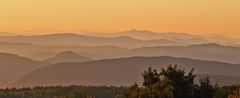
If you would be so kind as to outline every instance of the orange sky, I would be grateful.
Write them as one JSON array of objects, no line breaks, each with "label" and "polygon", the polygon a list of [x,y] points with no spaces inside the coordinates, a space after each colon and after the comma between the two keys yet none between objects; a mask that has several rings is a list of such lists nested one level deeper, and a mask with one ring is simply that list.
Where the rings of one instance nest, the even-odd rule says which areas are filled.
[{"label": "orange sky", "polygon": [[216,34],[235,37],[240,36],[240,0],[0,0],[0,32],[19,32],[43,29],[45,30],[68,31],[78,30],[79,31],[88,31],[103,32],[128,30],[133,28],[140,29],[144,29],[161,32],[185,32],[195,34]]}]

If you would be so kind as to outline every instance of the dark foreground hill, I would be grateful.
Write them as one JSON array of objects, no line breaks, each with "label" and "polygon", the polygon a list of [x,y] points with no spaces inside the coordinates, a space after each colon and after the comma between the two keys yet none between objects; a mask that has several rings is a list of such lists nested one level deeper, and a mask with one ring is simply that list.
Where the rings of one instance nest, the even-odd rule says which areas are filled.
[{"label": "dark foreground hill", "polygon": [[14,83],[12,86],[18,87],[25,86],[35,86],[39,85],[43,86],[56,85],[69,85],[73,84],[88,85],[129,85],[135,82],[140,82],[142,79],[141,74],[147,67],[152,66],[158,68],[165,67],[170,64],[177,64],[189,70],[192,68],[195,68],[195,73],[198,74],[223,74],[221,75],[240,77],[240,66],[238,65],[211,61],[207,61],[197,60],[185,58],[181,58],[169,57],[164,56],[162,57],[134,57],[126,58],[110,59],[94,61],[78,63],[63,63],[52,65],[33,71]]},{"label": "dark foreground hill", "polygon": [[48,64],[46,63],[36,61],[23,57],[12,54],[2,53],[0,53],[0,87],[3,87],[8,85],[12,83],[18,79],[31,71],[44,66]]}]

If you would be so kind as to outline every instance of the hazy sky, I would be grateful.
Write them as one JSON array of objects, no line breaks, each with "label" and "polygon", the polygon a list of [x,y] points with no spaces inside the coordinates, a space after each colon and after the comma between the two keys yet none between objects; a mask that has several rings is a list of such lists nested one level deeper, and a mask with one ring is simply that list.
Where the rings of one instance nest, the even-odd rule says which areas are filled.
[{"label": "hazy sky", "polygon": [[106,31],[118,31],[127,30],[133,28],[140,29],[144,29],[161,32],[165,32],[169,31],[176,32],[184,32],[196,34],[216,34],[230,36],[240,36],[240,0],[0,0],[0,32],[8,32],[30,30],[40,30],[38,29],[47,30],[68,31],[72,30],[105,32]]}]

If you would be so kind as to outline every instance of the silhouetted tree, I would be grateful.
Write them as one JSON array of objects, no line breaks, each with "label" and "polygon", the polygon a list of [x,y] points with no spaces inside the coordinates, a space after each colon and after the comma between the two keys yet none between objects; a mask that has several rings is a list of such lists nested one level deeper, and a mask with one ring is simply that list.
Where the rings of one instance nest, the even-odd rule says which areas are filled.
[{"label": "silhouetted tree", "polygon": [[[193,69],[187,74],[185,74],[185,71],[177,66],[178,65],[172,66],[170,65],[168,68],[164,69],[163,68],[159,74],[156,69],[148,68],[148,70],[143,72],[143,80],[144,78],[143,86],[142,88],[134,89],[129,89],[133,91],[131,91],[129,92],[136,92],[133,94],[139,96],[136,98],[193,98],[194,96],[194,79],[195,75],[193,75]],[[129,97],[128,95],[128,98],[132,98],[134,97]],[[135,93],[139,92],[140,93],[136,94]],[[138,91],[134,91],[135,90],[139,90]]]},{"label": "silhouetted tree", "polygon": [[162,79],[161,81],[159,81],[152,85],[148,86],[147,86],[143,89],[142,98],[174,98],[173,92],[174,90],[173,86],[169,84],[171,83],[168,82],[171,82],[167,79],[166,78]]},{"label": "silhouetted tree", "polygon": [[[178,65],[172,66],[170,64],[170,66],[166,68],[162,68],[159,73],[156,69],[152,69],[151,67],[146,71],[142,74],[143,78],[143,85],[144,86],[140,87],[136,84],[130,87],[126,97],[129,98],[227,98],[229,94],[229,89],[234,87],[228,87],[226,88],[217,86],[212,86],[208,77],[200,79],[199,84],[195,84],[193,79],[197,76],[193,74],[194,69],[193,68],[190,72],[186,73],[184,69],[177,66]],[[234,96],[238,96],[238,91],[235,90],[235,91],[230,97]]]},{"label": "silhouetted tree", "polygon": [[170,82],[170,86],[171,84],[174,88],[174,93],[173,91],[174,98],[193,98],[194,94],[194,78],[197,76],[193,75],[193,69],[186,75],[185,71],[182,69],[177,66],[179,65],[172,66],[170,65],[169,67],[165,69],[163,67],[162,70],[160,73],[162,76],[163,77],[167,78]]},{"label": "silhouetted tree", "polygon": [[160,80],[160,75],[157,71],[156,69],[152,69],[150,66],[146,72],[145,70],[143,74],[142,75],[144,80],[143,84],[144,86],[148,86],[152,85],[156,83]]},{"label": "silhouetted tree", "polygon": [[195,97],[198,98],[214,98],[214,97],[216,90],[210,83],[210,81],[208,77],[200,79],[200,85],[196,85],[195,90]]}]

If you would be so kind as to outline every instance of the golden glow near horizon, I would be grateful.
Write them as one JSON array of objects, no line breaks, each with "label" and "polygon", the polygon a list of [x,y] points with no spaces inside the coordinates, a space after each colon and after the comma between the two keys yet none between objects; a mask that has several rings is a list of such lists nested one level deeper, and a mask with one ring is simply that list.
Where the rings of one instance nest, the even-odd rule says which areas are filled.
[{"label": "golden glow near horizon", "polygon": [[108,31],[116,31],[125,30],[133,28],[139,29],[143,29],[161,32],[185,32],[195,34],[216,34],[228,36],[240,36],[240,0],[0,0],[0,32],[17,32],[22,30],[26,30],[47,29],[60,31],[75,30],[80,30],[101,32]]}]

